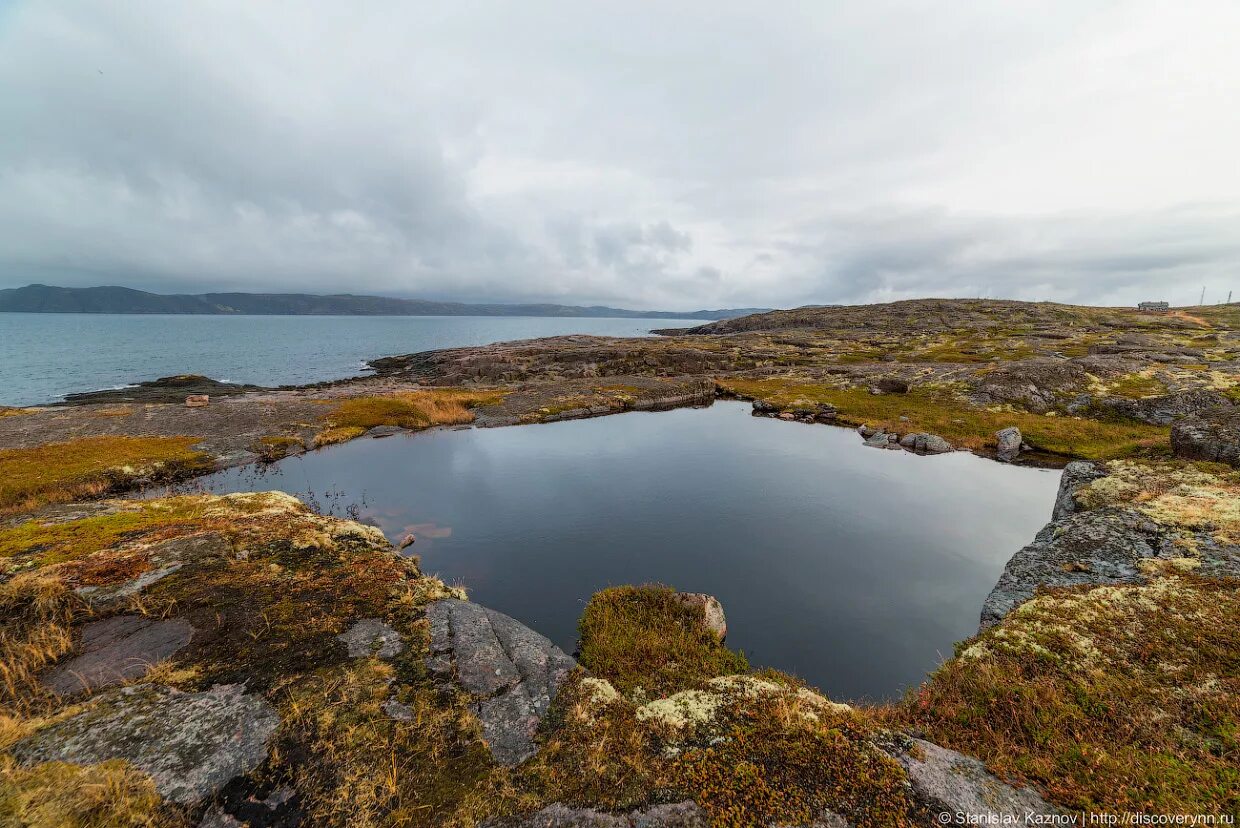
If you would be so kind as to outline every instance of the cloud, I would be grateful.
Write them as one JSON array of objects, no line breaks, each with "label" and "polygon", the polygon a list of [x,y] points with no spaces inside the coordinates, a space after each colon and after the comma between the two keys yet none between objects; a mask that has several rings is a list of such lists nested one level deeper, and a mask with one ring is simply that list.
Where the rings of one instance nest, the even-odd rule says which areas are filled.
[{"label": "cloud", "polygon": [[1240,7],[1226,0],[1181,5],[1131,0],[1086,5],[1065,0],[732,4],[553,3],[365,4],[224,2],[208,5],[105,1],[49,4],[17,1],[0,9],[0,285],[121,283],[156,290],[341,290],[439,298],[607,303],[639,307],[686,307],[868,301],[919,295],[982,295],[1126,303],[1153,297],[1194,302],[1201,285],[1220,299],[1239,270],[1240,111],[1231,100],[1240,65],[1229,36],[1240,24]]}]

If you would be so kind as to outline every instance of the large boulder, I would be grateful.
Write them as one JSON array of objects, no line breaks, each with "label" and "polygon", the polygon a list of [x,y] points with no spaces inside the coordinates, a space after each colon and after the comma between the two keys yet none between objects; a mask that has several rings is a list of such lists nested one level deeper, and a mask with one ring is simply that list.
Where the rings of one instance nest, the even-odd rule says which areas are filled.
[{"label": "large boulder", "polygon": [[470,602],[443,598],[431,604],[426,611],[430,626],[430,654],[427,664],[432,671],[445,676],[454,674],[459,685],[473,697],[471,708],[482,724],[483,737],[496,761],[509,765],[518,764],[536,753],[534,735],[539,723],[547,713],[563,681],[575,666],[575,661],[546,638],[508,616]]},{"label": "large boulder", "polygon": [[181,619],[153,619],[145,616],[123,615],[88,624],[84,627],[81,642],[81,654],[61,664],[42,679],[43,684],[59,695],[70,695],[89,690],[99,689],[143,676],[151,666],[171,656],[189,643],[193,634],[192,625]]},{"label": "large boulder", "polygon": [[918,454],[940,454],[954,451],[954,447],[943,438],[937,435],[926,433],[911,433],[903,436],[899,442],[901,447]]},{"label": "large boulder", "polygon": [[1023,440],[1022,434],[1017,427],[1013,426],[1002,429],[995,434],[996,444],[996,459],[1002,462],[1012,462],[1020,453]]},{"label": "large boulder", "polygon": [[1081,487],[1105,475],[1105,471],[1095,463],[1087,461],[1073,461],[1066,465],[1061,475],[1060,482],[1052,515],[1052,520],[1057,520],[1077,511],[1078,507],[1075,498],[1076,491]]},{"label": "large boulder", "polygon": [[1201,412],[1183,418],[1174,423],[1171,430],[1171,445],[1176,456],[1188,459],[1227,463],[1233,466],[1240,466],[1240,407],[1228,406]]},{"label": "large boulder", "polygon": [[205,692],[187,693],[163,686],[140,684],[114,690],[94,699],[82,712],[42,728],[13,748],[13,756],[24,765],[55,761],[89,765],[115,759],[124,760],[151,777],[158,792],[173,803],[188,805],[214,795],[232,779],[255,770],[268,756],[268,740],[279,724],[278,713],[261,697],[245,693],[241,685],[219,685]]},{"label": "large boulder", "polygon": [[1061,810],[1047,802],[1034,789],[1010,786],[986,770],[985,766],[978,760],[920,739],[901,737],[894,737],[886,749],[905,769],[916,801],[920,807],[928,824],[967,824],[972,825],[1029,824],[1027,815],[1039,817],[1063,814]]}]

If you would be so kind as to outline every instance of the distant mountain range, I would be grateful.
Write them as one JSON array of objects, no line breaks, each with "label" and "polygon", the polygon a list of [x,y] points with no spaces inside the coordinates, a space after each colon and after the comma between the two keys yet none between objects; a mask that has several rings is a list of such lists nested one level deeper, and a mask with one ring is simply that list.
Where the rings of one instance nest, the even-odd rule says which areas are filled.
[{"label": "distant mountain range", "polygon": [[551,304],[473,304],[346,294],[319,295],[302,294],[219,293],[163,295],[117,286],[70,288],[33,284],[24,287],[0,290],[0,312],[56,313],[256,315],[336,315],[601,317],[720,320],[763,312],[768,309],[754,308],[703,310],[689,312],[637,311],[601,306],[578,306]]}]

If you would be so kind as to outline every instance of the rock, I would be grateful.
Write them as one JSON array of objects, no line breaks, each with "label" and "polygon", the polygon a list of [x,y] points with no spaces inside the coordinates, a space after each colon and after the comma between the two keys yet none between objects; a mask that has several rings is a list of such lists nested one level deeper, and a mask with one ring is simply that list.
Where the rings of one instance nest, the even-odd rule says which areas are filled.
[{"label": "rock", "polygon": [[796,418],[793,412],[784,411],[786,412],[781,412],[778,416],[780,420],[790,421]]},{"label": "rock", "polygon": [[379,439],[392,436],[403,432],[406,430],[398,426],[390,425],[381,425],[370,428],[365,435],[375,439]]},{"label": "rock", "polygon": [[187,806],[217,793],[229,780],[255,770],[268,756],[267,741],[280,723],[274,708],[259,696],[246,694],[240,685],[219,685],[205,692],[189,693],[148,683],[116,689],[95,698],[83,712],[40,729],[14,747],[12,753],[23,766],[52,761],[90,764],[122,758],[152,778],[158,792],[170,801]]},{"label": "rock", "polygon": [[400,635],[395,630],[378,618],[367,618],[356,621],[348,630],[335,637],[346,644],[348,654],[350,658],[366,657],[374,655],[380,658],[392,658],[404,650],[404,644]]},{"label": "rock", "polygon": [[1175,455],[1187,459],[1226,463],[1233,466],[1240,466],[1240,408],[1231,406],[1211,410],[1184,417],[1173,424],[1171,430],[1171,444]]},{"label": "rock", "polygon": [[677,592],[675,597],[684,604],[700,608],[703,618],[703,624],[705,628],[716,635],[721,642],[726,639],[727,631],[726,617],[720,601],[713,596],[703,593],[681,593]]},{"label": "rock", "polygon": [[1027,824],[1026,815],[1061,815],[1062,811],[1046,801],[1033,789],[1009,786],[988,771],[980,761],[923,740],[898,737],[885,747],[907,772],[914,796],[929,824]]},{"label": "rock", "polygon": [[1106,397],[1096,401],[1096,405],[1109,410],[1120,416],[1156,425],[1167,425],[1182,417],[1218,408],[1234,408],[1233,401],[1219,392],[1205,389],[1195,389],[1188,391],[1152,397],[1134,399],[1117,397]]},{"label": "rock", "polygon": [[691,800],[680,803],[657,805],[624,813],[610,813],[587,808],[565,806],[558,803],[546,807],[534,814],[512,821],[496,821],[483,824],[489,828],[595,828],[708,828],[710,822],[705,812]]},{"label": "rock", "polygon": [[906,381],[895,377],[883,377],[878,380],[875,385],[879,392],[883,394],[907,394],[911,385]]},{"label": "rock", "polygon": [[779,407],[763,400],[754,400],[752,403],[752,409],[755,414],[773,414],[779,412]]},{"label": "rock", "polygon": [[136,615],[125,615],[87,624],[82,633],[82,653],[57,667],[41,680],[43,684],[59,695],[68,695],[121,683],[144,675],[152,665],[171,656],[189,643],[193,633],[192,625],[181,619],[158,620]]},{"label": "rock", "polygon": [[901,447],[918,454],[938,454],[954,451],[954,447],[940,436],[926,433],[910,433],[900,439],[899,443]]},{"label": "rock", "polygon": [[[1160,557],[1158,526],[1134,510],[1110,509],[1071,513],[1046,525],[1035,537],[1034,541],[1014,554],[1007,564],[997,583],[984,602],[981,614],[981,629],[996,623],[1017,606],[1033,597],[1038,587],[1058,587],[1140,582],[1143,578],[1139,566],[1141,559]],[[1167,557],[1182,553],[1171,552]]]},{"label": "rock", "polygon": [[556,694],[575,662],[549,640],[508,616],[466,601],[444,599],[431,603],[426,612],[430,626],[430,656],[426,662],[432,671],[445,675],[455,666],[456,682],[475,699],[471,706],[482,724],[483,736],[496,760],[507,765],[515,765],[533,755],[536,749],[533,737],[539,723],[548,711]]},{"label": "rock", "polygon": [[389,699],[381,705],[382,710],[391,718],[398,721],[413,721],[414,717],[414,712],[411,707],[395,700]]},{"label": "rock", "polygon": [[1074,496],[1077,489],[1084,485],[1105,475],[1103,471],[1094,463],[1086,461],[1074,461],[1067,464],[1062,473],[1059,487],[1052,515],[1052,520],[1058,520],[1077,511],[1077,506]]},{"label": "rock", "polygon": [[867,439],[874,435],[879,430],[862,423],[857,429],[858,432],[862,438]]},{"label": "rock", "polygon": [[223,535],[213,532],[209,532],[168,540],[153,545],[145,551],[151,568],[132,579],[118,584],[91,585],[78,587],[74,591],[96,607],[104,606],[119,599],[127,598],[139,593],[147,587],[180,570],[187,561],[202,560],[211,556],[229,558],[233,555],[233,548]]},{"label": "rock", "polygon": [[1002,429],[995,434],[996,442],[996,459],[1002,462],[1011,462],[1016,459],[1020,452],[1023,443],[1021,431],[1017,427],[1013,426]]},{"label": "rock", "polygon": [[1066,396],[1079,393],[1079,389],[1089,386],[1089,373],[1083,365],[1071,361],[1040,359],[1002,364],[982,377],[972,396],[975,403],[982,406],[1010,404],[1024,408],[1034,413],[1045,413],[1056,407]]},{"label": "rock", "polygon": [[896,436],[885,431],[879,430],[871,433],[865,440],[865,445],[878,448],[886,448],[893,442],[897,440]]},{"label": "rock", "polygon": [[398,549],[402,550],[412,545],[416,542],[416,536],[412,533],[408,533],[402,537],[402,538],[398,545]]},{"label": "rock", "polygon": [[209,395],[190,395],[185,398],[185,403],[186,407],[206,407],[209,403]]}]

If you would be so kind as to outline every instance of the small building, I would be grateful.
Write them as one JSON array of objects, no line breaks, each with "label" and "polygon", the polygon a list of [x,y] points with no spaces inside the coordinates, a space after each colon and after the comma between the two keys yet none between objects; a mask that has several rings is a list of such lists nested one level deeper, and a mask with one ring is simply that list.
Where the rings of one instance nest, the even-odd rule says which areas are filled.
[{"label": "small building", "polygon": [[1149,312],[1165,312],[1169,310],[1169,303],[1165,301],[1148,301],[1139,303],[1138,310]]}]

